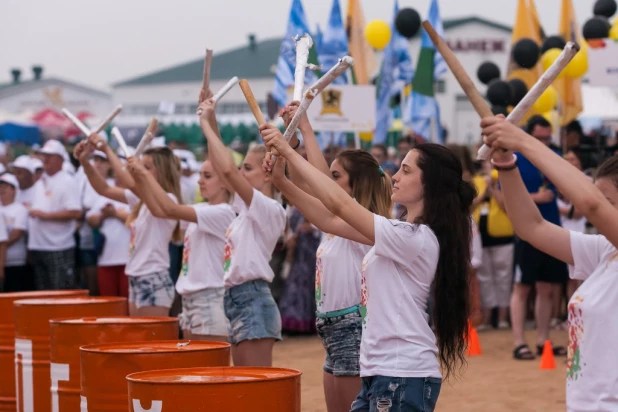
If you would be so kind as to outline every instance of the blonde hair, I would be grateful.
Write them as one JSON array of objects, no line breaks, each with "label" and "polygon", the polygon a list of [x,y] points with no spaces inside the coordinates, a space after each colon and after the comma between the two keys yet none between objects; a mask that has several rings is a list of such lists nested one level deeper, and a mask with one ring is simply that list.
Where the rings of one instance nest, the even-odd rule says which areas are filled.
[{"label": "blonde hair", "polygon": [[[180,178],[181,166],[178,159],[168,147],[157,147],[146,150],[144,154],[152,157],[154,166],[157,171],[157,180],[159,184],[166,193],[170,193],[174,195],[179,203],[182,203],[182,199],[180,187]],[[142,200],[134,206],[127,220],[127,225],[136,220],[143,205]],[[174,242],[180,242],[182,238],[179,222],[178,222],[170,239]]]},{"label": "blonde hair", "polygon": [[392,193],[392,184],[390,176],[384,172],[376,160],[369,152],[362,150],[346,150],[339,153],[336,157],[340,161],[342,166],[349,176],[349,184],[352,190],[352,195],[358,203],[371,212],[388,218],[392,218],[393,208],[393,203],[391,199]]}]

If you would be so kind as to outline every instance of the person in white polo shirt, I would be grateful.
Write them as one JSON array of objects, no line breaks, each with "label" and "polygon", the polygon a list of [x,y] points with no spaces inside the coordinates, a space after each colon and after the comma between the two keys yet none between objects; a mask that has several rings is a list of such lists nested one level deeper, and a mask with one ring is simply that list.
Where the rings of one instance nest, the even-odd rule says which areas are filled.
[{"label": "person in white polo shirt", "polygon": [[4,266],[5,279],[4,280],[4,292],[15,292],[32,290],[34,287],[34,283],[31,270],[26,266],[27,254],[26,238],[28,215],[28,209],[22,204],[16,201],[16,196],[19,191],[19,184],[17,179],[14,175],[6,173],[0,176],[0,202],[3,204],[1,209],[3,220],[8,236],[7,242],[6,259]]},{"label": "person in white polo shirt", "polygon": [[5,278],[4,271],[4,267],[6,260],[6,255],[8,236],[7,230],[4,221],[4,219],[0,219],[0,292],[3,291]]},{"label": "person in white polo shirt", "polygon": [[76,225],[76,220],[82,214],[77,180],[67,172],[62,170],[64,159],[67,153],[65,147],[57,140],[48,140],[39,152],[43,158],[44,173],[35,185],[35,193],[30,213],[28,247],[32,254],[36,288],[40,290],[68,289],[76,286],[75,267],[75,242],[74,233]]},{"label": "person in white polo shirt", "polygon": [[34,187],[35,181],[36,165],[32,158],[26,155],[23,155],[16,158],[9,166],[12,170],[12,172],[19,184],[19,190],[17,194],[16,201],[24,206],[29,210],[31,207],[35,191]]}]

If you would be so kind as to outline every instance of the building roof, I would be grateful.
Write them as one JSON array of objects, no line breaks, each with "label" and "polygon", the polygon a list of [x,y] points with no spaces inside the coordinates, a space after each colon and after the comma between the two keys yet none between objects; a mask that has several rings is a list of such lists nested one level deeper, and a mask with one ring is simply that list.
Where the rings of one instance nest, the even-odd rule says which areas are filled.
[{"label": "building roof", "polygon": [[[282,39],[277,38],[256,42],[253,48],[247,45],[218,54],[213,54],[210,77],[211,80],[228,80],[231,72],[240,78],[258,78],[274,76],[274,71],[279,55]],[[204,59],[199,59],[113,84],[113,87],[124,87],[183,82],[202,82]],[[477,23],[510,33],[513,29],[508,26],[476,16],[464,17],[466,18],[448,19],[443,20],[444,29],[447,30],[471,23]]]},{"label": "building roof", "polygon": [[68,87],[92,94],[96,94],[104,97],[111,98],[111,94],[93,88],[56,78],[43,78],[39,80],[32,79],[21,81],[17,83],[10,82],[8,83],[0,83],[0,98],[2,98],[25,92],[42,87],[53,85],[60,85],[64,87]]}]

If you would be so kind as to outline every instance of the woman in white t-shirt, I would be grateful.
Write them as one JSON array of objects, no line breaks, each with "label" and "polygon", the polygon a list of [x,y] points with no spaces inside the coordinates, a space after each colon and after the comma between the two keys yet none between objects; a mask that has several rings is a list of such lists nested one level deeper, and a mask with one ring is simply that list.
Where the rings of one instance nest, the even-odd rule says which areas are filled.
[{"label": "woman in white t-shirt", "polygon": [[[329,211],[298,175],[291,169],[291,181],[286,178],[281,167],[273,175],[273,181],[287,201],[296,206],[305,218],[325,233],[317,251],[315,293],[317,312],[316,326],[326,353],[323,369],[323,384],[328,412],[347,412],[361,388],[360,369],[360,348],[362,335],[361,270],[363,259],[371,248],[362,238],[354,240],[347,239],[341,229],[347,225],[343,220]],[[308,161],[325,175],[329,176],[350,196],[371,212],[389,218],[393,209],[391,180],[371,154],[363,150],[346,150],[338,153],[329,168],[307,117],[303,116],[299,125],[305,146]],[[297,110],[293,102],[287,108],[287,119],[292,118]],[[266,167],[272,165],[267,154]]]},{"label": "woman in white t-shirt", "polygon": [[[590,411],[618,411],[618,358],[614,344],[618,339],[618,324],[614,318],[618,304],[618,167],[618,157],[614,156],[608,159],[599,167],[594,185],[586,176],[539,141],[508,122],[502,117],[485,117],[481,124],[486,143],[496,148],[503,148],[510,151],[495,150],[493,161],[497,166],[507,209],[517,235],[545,253],[574,266],[572,277],[584,281],[568,303],[569,337],[567,367],[566,405],[569,412]],[[517,167],[517,160],[511,152],[520,152],[539,169],[557,188],[603,235],[588,235],[568,230],[544,220],[527,192]]]},{"label": "woman in white t-shirt", "polygon": [[[405,206],[407,211],[405,220],[392,220],[368,211],[338,185],[307,162],[290,147],[277,128],[262,125],[262,136],[267,146],[276,149],[311,188],[323,204],[346,223],[340,230],[340,235],[373,246],[363,260],[361,271],[361,313],[364,319],[360,361],[362,389],[352,406],[352,412],[384,409],[434,411],[442,382],[440,362],[447,376],[457,373],[458,365],[464,361],[469,311],[469,284],[471,225],[469,210],[475,195],[475,189],[462,179],[462,166],[456,156],[443,146],[435,144],[418,144],[406,155],[399,171],[392,177],[394,184],[392,201]],[[435,335],[428,323],[427,304],[434,279]]]},{"label": "woman in white t-shirt", "polygon": [[[129,314],[141,316],[167,316],[174,300],[174,286],[169,273],[170,260],[168,247],[170,240],[179,240],[181,236],[178,221],[158,218],[142,203],[143,188],[136,184],[131,175],[125,171],[123,165],[102,137],[95,135],[88,137],[88,142],[80,142],[75,149],[75,157],[79,159],[92,186],[99,194],[113,200],[128,204],[132,210],[127,221],[130,231],[129,256],[124,272],[129,276]],[[179,173],[179,162],[168,147],[156,147],[145,151],[141,159],[145,167],[155,178],[174,202],[178,202],[180,198]],[[110,186],[94,169],[88,161],[88,156],[97,145],[101,146],[100,150],[106,154],[116,177],[126,189]]]},{"label": "woman in white t-shirt", "polygon": [[224,312],[224,280],[223,261],[226,231],[236,216],[229,202],[231,197],[224,184],[215,171],[211,161],[205,161],[202,165],[198,182],[200,195],[209,202],[190,205],[180,205],[170,200],[156,181],[134,157],[128,161],[128,167],[136,181],[144,187],[144,201],[149,208],[161,211],[161,215],[154,216],[190,222],[185,232],[181,271],[176,284],[176,290],[182,297],[182,312],[179,317],[184,339],[227,341],[229,323]]},{"label": "woman in white t-shirt", "polygon": [[1,212],[8,236],[6,254],[6,259],[4,265],[4,292],[13,292],[26,291],[31,289],[31,282],[26,264],[27,258],[27,248],[26,239],[28,216],[28,209],[22,204],[16,201],[16,195],[19,190],[19,186],[17,178],[11,174],[5,173],[0,178],[0,200],[2,204]]},{"label": "woman in white t-shirt", "polygon": [[237,168],[230,153],[219,137],[216,122],[214,101],[210,99],[201,103],[198,110],[200,114],[200,124],[208,142],[209,159],[229,190],[234,193],[233,209],[238,214],[227,230],[225,239],[224,262],[224,282],[226,290],[224,298],[225,312],[230,322],[230,339],[234,366],[272,366],[272,351],[275,341],[281,339],[281,317],[269,286],[275,275],[269,264],[273,251],[285,227],[286,219],[285,211],[279,202],[274,199],[275,188],[266,172],[262,168],[262,162],[265,152],[265,146],[256,146],[249,150],[243,162],[241,170]]}]

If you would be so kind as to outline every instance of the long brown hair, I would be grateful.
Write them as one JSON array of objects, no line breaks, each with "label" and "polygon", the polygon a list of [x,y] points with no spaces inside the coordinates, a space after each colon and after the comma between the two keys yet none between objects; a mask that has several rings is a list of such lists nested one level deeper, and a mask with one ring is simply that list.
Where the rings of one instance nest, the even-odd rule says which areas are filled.
[{"label": "long brown hair", "polygon": [[[148,155],[152,157],[153,163],[157,171],[157,180],[159,184],[166,193],[170,193],[174,195],[179,203],[182,203],[182,199],[180,187],[180,172],[181,168],[179,160],[168,147],[158,147],[145,150],[144,155]],[[127,220],[127,225],[137,219],[143,203],[141,200],[132,210],[130,215]],[[182,241],[182,233],[178,222],[172,235],[172,241],[177,242]]]},{"label": "long brown hair", "polygon": [[595,175],[595,179],[606,178],[610,179],[614,185],[618,188],[618,156],[613,156],[608,158],[601,164],[597,170]]},{"label": "long brown hair", "polygon": [[392,218],[393,207],[393,203],[391,199],[392,193],[392,184],[390,176],[383,171],[378,163],[375,159],[369,152],[362,150],[346,150],[339,153],[336,157],[341,163],[342,166],[349,176],[349,183],[352,190],[352,195],[358,203],[371,212],[388,218]]}]

